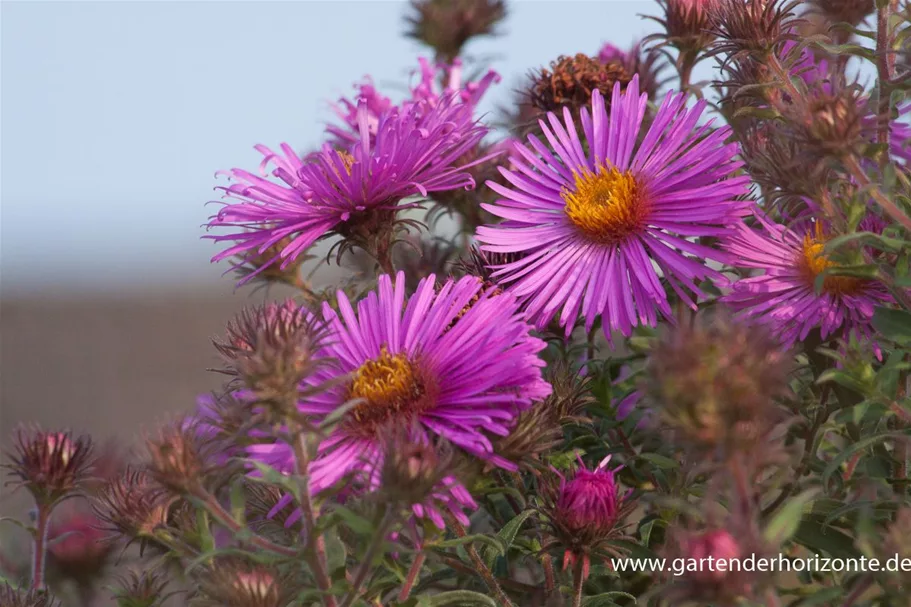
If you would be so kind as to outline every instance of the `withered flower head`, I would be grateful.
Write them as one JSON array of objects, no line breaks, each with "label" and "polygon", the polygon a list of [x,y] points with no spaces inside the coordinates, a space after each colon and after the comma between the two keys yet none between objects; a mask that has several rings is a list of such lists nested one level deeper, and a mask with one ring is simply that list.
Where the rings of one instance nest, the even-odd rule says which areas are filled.
[{"label": "withered flower head", "polygon": [[748,57],[757,60],[763,60],[773,53],[777,45],[794,38],[796,27],[800,22],[794,15],[793,10],[800,3],[795,0],[717,0],[708,8],[711,34],[717,38],[712,50],[711,54],[725,54],[731,57],[744,58]]},{"label": "withered flower head", "polygon": [[588,576],[591,555],[604,556],[618,553],[610,545],[611,541],[622,536],[621,522],[634,505],[626,502],[625,495],[621,495],[614,471],[606,467],[611,457],[607,456],[596,468],[589,470],[580,459],[578,468],[565,476],[554,471],[552,476],[542,479],[542,487],[545,505],[542,509],[552,536],[545,544],[545,548],[555,545],[564,548],[563,563],[565,568],[572,564],[581,563],[584,579]]},{"label": "withered flower head", "polygon": [[23,588],[18,589],[3,581],[0,585],[0,604],[4,607],[60,607],[61,603],[45,590],[27,590]]},{"label": "withered flower head", "polygon": [[453,452],[451,446],[447,443],[432,444],[424,434],[410,426],[387,426],[381,433],[380,439],[386,443],[385,457],[381,474],[382,495],[385,500],[407,506],[422,503],[443,480],[452,473]]},{"label": "withered flower head", "polygon": [[852,26],[856,26],[862,23],[875,9],[875,5],[874,0],[811,0],[812,5],[811,11],[821,15],[827,20],[833,23],[846,23]]},{"label": "withered flower head", "polygon": [[696,53],[706,48],[713,41],[713,36],[709,30],[709,8],[715,0],[658,0],[664,11],[664,19],[656,19],[664,28],[664,34],[660,36],[670,45],[682,52],[689,52]]},{"label": "withered flower head", "polygon": [[494,442],[494,448],[497,454],[524,467],[541,469],[543,457],[564,442],[564,426],[588,421],[584,414],[585,408],[594,401],[591,391],[591,377],[581,377],[568,366],[558,364],[550,367],[547,372],[546,378],[553,388],[551,395],[542,401],[537,401],[532,408],[520,413],[516,424],[508,436],[497,438]]},{"label": "withered flower head", "polygon": [[153,570],[147,570],[138,574],[132,570],[126,575],[117,576],[118,585],[114,590],[113,597],[119,607],[160,607],[172,593],[165,593],[168,583],[167,578]]},{"label": "withered flower head", "polygon": [[131,541],[138,539],[142,543],[153,538],[156,531],[166,523],[168,509],[170,504],[175,498],[166,494],[143,470],[127,469],[122,475],[106,484],[92,500],[92,507],[99,520],[106,525],[104,530],[121,535]]},{"label": "withered flower head", "polygon": [[227,607],[284,607],[290,603],[293,597],[293,590],[290,586],[288,576],[282,574],[273,567],[268,567],[233,557],[222,557],[215,560],[212,565],[202,570],[194,577],[199,586],[199,596],[193,601],[194,605],[215,605]]},{"label": "withered flower head", "polygon": [[88,436],[74,437],[71,432],[48,432],[35,427],[22,426],[16,430],[16,442],[13,451],[6,453],[10,463],[3,465],[9,470],[9,475],[17,479],[6,483],[24,487],[30,492],[38,504],[52,504],[74,491],[86,479],[92,464],[92,443]]},{"label": "withered flower head", "polygon": [[560,112],[564,106],[576,113],[583,107],[590,105],[593,90],[600,90],[605,100],[611,99],[614,84],[619,82],[623,89],[632,80],[632,76],[620,62],[603,62],[596,58],[581,53],[571,57],[561,56],[551,64],[550,70],[542,68],[532,84],[529,93],[530,102],[542,112]]},{"label": "withered flower head", "polygon": [[207,441],[197,427],[195,420],[188,418],[175,423],[167,424],[160,428],[158,435],[147,439],[146,444],[149,456],[148,469],[152,478],[164,488],[177,494],[194,493],[201,489],[212,469],[213,456],[211,452],[212,444]]},{"label": "withered flower head", "polygon": [[409,27],[407,35],[435,49],[438,60],[451,61],[459,55],[466,42],[474,37],[495,34],[496,25],[506,17],[506,6],[504,0],[411,0],[412,13],[405,17]]},{"label": "withered flower head", "polygon": [[307,309],[290,300],[280,303],[270,303],[245,310],[228,325],[226,341],[215,341],[215,346],[229,365],[223,372],[237,376],[264,401],[295,402],[300,382],[312,372],[319,362],[313,358],[318,349],[321,336],[320,326]]},{"label": "withered flower head", "polygon": [[725,313],[711,318],[699,316],[691,324],[688,319],[681,320],[680,326],[669,331],[660,343],[654,347],[647,366],[644,389],[657,408],[663,424],[682,434],[686,445],[711,451],[719,448],[725,452],[742,451],[747,452],[765,439],[782,417],[775,400],[789,393],[788,376],[791,358],[772,339],[766,330],[731,320]]}]

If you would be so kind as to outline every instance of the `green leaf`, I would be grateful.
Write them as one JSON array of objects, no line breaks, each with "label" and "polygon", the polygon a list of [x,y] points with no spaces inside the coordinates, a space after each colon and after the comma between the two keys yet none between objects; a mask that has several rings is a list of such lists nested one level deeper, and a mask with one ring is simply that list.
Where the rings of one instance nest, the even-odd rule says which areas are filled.
[{"label": "green leaf", "polygon": [[668,457],[653,453],[641,453],[638,457],[652,463],[660,469],[672,469],[679,468],[679,462]]},{"label": "green leaf", "polygon": [[526,510],[507,522],[497,535],[504,542],[504,552],[510,548],[515,540],[516,536],[524,523],[534,512],[533,510]]},{"label": "green leaf", "polygon": [[906,431],[881,433],[862,439],[848,446],[831,460],[822,473],[822,482],[824,487],[828,486],[831,477],[843,464],[857,453],[866,449],[874,445],[880,444],[890,438],[895,438],[907,434],[911,431],[905,430]]},{"label": "green leaf", "polygon": [[815,605],[823,605],[838,604],[837,602],[833,603],[834,599],[842,597],[844,591],[841,587],[823,588],[814,588],[810,596],[793,604],[794,607],[811,607]]},{"label": "green leaf", "polygon": [[611,591],[587,597],[583,601],[582,605],[585,607],[607,607],[617,604],[615,600],[617,598],[621,598],[630,600],[635,604],[637,601],[635,596],[625,592],[617,591]]},{"label": "green leaf", "polygon": [[869,232],[863,232],[861,231],[848,234],[834,238],[826,242],[824,251],[834,251],[844,245],[855,241],[859,244],[872,247],[881,251],[894,253],[901,250],[909,244],[905,241],[897,238],[892,238]]},{"label": "green leaf", "polygon": [[325,540],[328,571],[333,572],[345,567],[347,556],[346,548],[340,539],[336,529],[324,531],[323,536]]},{"label": "green leaf", "polygon": [[496,602],[493,598],[481,593],[465,590],[456,590],[439,593],[431,597],[426,597],[426,603],[419,602],[419,605],[426,605],[429,607],[440,607],[444,606],[463,607],[498,607]]},{"label": "green leaf", "polygon": [[232,518],[243,526],[245,525],[245,477],[241,477],[236,479],[231,485],[229,498],[230,504],[230,511]]},{"label": "green leaf", "polygon": [[779,545],[791,538],[799,527],[805,507],[819,491],[815,489],[810,489],[788,500],[785,505],[772,519],[767,526],[764,533],[765,538],[775,545]]},{"label": "green leaf", "polygon": [[836,558],[857,558],[861,555],[854,545],[852,538],[838,530],[830,527],[825,527],[817,520],[810,518],[805,518],[801,522],[793,537],[794,541],[816,553],[824,552]]},{"label": "green leaf", "polygon": [[260,477],[254,476],[248,476],[248,479],[257,482],[276,485],[283,488],[293,495],[300,502],[300,485],[293,478],[262,462],[248,458],[242,458],[243,462],[253,467],[260,473]]},{"label": "green leaf", "polygon": [[37,533],[36,528],[13,517],[0,517],[0,523],[10,523],[21,528],[33,536]]},{"label": "green leaf", "polygon": [[875,309],[872,321],[873,326],[879,333],[892,340],[903,345],[907,345],[911,344],[911,312],[900,310],[879,307]]},{"label": "green leaf", "polygon": [[374,524],[368,519],[343,506],[334,506],[330,514],[326,517],[330,523],[326,527],[332,526],[336,520],[341,521],[347,527],[357,534],[364,536],[372,536],[375,529]]},{"label": "green leaf", "polygon": [[497,555],[501,556],[505,554],[505,544],[501,538],[483,534],[471,534],[463,537],[437,542],[430,546],[434,548],[444,548],[458,547],[477,542],[482,543],[489,546],[496,551]]},{"label": "green leaf", "polygon": [[561,471],[570,469],[576,462],[578,458],[586,454],[586,451],[582,449],[573,449],[568,451],[553,454],[546,456],[547,463]]}]

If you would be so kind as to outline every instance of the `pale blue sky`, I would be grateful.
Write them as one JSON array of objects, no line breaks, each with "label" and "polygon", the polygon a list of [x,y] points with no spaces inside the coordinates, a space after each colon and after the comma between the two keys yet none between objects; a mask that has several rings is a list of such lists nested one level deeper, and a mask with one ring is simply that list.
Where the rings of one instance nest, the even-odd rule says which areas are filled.
[{"label": "pale blue sky", "polygon": [[[316,2],[2,2],[2,81],[0,91],[2,118],[0,241],[4,292],[55,286],[110,289],[127,285],[148,286],[171,281],[216,281],[223,268],[207,264],[216,246],[199,238],[214,194],[215,170],[235,166],[255,168],[260,160],[252,145],[287,142],[302,150],[319,143],[324,122],[333,119],[326,102],[351,92],[351,85],[369,72],[380,85],[403,86],[422,48],[400,35],[405,2],[392,1],[352,2],[339,0]],[[505,78],[491,93],[487,108],[508,99],[521,74],[562,54],[596,51],[607,39],[624,46],[653,27],[636,14],[658,12],[652,1],[514,1],[501,38],[474,42],[468,49],[469,56],[498,55],[492,64]]]}]

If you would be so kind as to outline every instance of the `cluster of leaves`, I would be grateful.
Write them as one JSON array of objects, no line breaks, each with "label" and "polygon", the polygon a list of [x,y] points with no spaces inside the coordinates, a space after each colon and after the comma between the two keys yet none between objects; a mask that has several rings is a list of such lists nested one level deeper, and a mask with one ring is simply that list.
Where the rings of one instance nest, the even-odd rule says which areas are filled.
[{"label": "cluster of leaves", "polygon": [[[615,559],[779,558],[911,559],[911,510],[908,506],[911,343],[911,180],[906,166],[890,154],[890,121],[899,114],[910,82],[904,61],[911,9],[883,0],[870,7],[873,32],[860,22],[836,24],[826,8],[841,4],[736,0],[709,2],[665,0],[648,65],[663,55],[678,71],[677,88],[711,100],[739,137],[759,205],[781,222],[809,198],[841,229],[824,250],[835,263],[822,274],[879,281],[898,304],[876,309],[869,341],[811,333],[785,354],[760,330],[732,321],[710,296],[697,314],[681,313],[676,327],[641,328],[609,345],[593,331],[543,330],[552,396],[523,414],[497,451],[520,466],[517,473],[493,470],[459,452],[408,451],[395,434],[379,492],[358,493],[356,478],[314,498],[307,488],[307,467],[321,438],[344,420],[354,402],[315,428],[295,410],[300,379],[320,365],[312,357],[320,332],[307,318],[272,314],[266,308],[239,319],[220,348],[230,380],[225,394],[214,395],[206,415],[172,424],[148,440],[148,456],[131,469],[91,473],[87,453],[61,448],[59,435],[25,431],[9,468],[36,499],[35,518],[25,528],[35,542],[27,571],[8,570],[2,605],[46,605],[68,580],[85,603],[113,565],[130,568],[113,592],[120,606],[154,607],[176,592],[193,604],[269,607],[293,605],[426,607],[450,605],[793,605],[897,605],[908,598],[909,571],[862,570],[777,572],[662,570],[656,559],[628,570]],[[820,130],[814,121],[815,93],[791,69],[805,48],[839,66],[873,64],[878,74],[865,106],[875,108],[877,141],[862,143],[851,129]],[[472,35],[488,34],[505,13],[504,2],[416,2],[410,35],[437,47],[439,57],[454,58]],[[619,487],[615,517],[586,534],[562,521],[559,505],[564,483],[582,463],[592,470],[608,457]],[[465,241],[442,236],[397,249],[392,264],[407,271],[411,284],[426,274],[485,274]],[[410,506],[446,475],[457,475],[480,505],[468,527],[449,517],[444,530],[410,517]],[[56,550],[67,539],[49,532],[62,500],[79,492],[91,499],[94,524],[71,531],[84,538],[88,529],[105,528],[113,537]],[[294,449],[294,469],[283,471],[244,457],[244,441],[256,436],[282,436]],[[308,304],[330,300],[303,280],[300,263],[262,274],[260,280],[297,287]],[[718,61],[718,81],[711,86],[690,81],[696,63]],[[873,204],[888,225],[877,233],[861,229],[862,211]],[[360,294],[373,287],[368,265],[345,289]],[[478,208],[448,207],[463,218],[469,234],[478,221]],[[114,558],[117,543],[138,545],[139,556]],[[522,130],[537,110],[528,102],[520,108]],[[454,19],[463,25],[456,36],[434,19]],[[240,386],[257,396],[251,400],[232,397]],[[642,68],[636,63],[614,69],[628,75]]]}]

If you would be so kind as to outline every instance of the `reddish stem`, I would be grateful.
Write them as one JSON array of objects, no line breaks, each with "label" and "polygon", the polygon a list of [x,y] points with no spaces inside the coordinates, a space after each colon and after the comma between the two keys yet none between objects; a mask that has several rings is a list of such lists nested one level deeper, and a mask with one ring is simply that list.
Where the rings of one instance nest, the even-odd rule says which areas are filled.
[{"label": "reddish stem", "polygon": [[426,558],[424,552],[417,553],[409,571],[405,582],[398,596],[398,602],[405,602],[409,597],[412,589],[418,578]]}]

